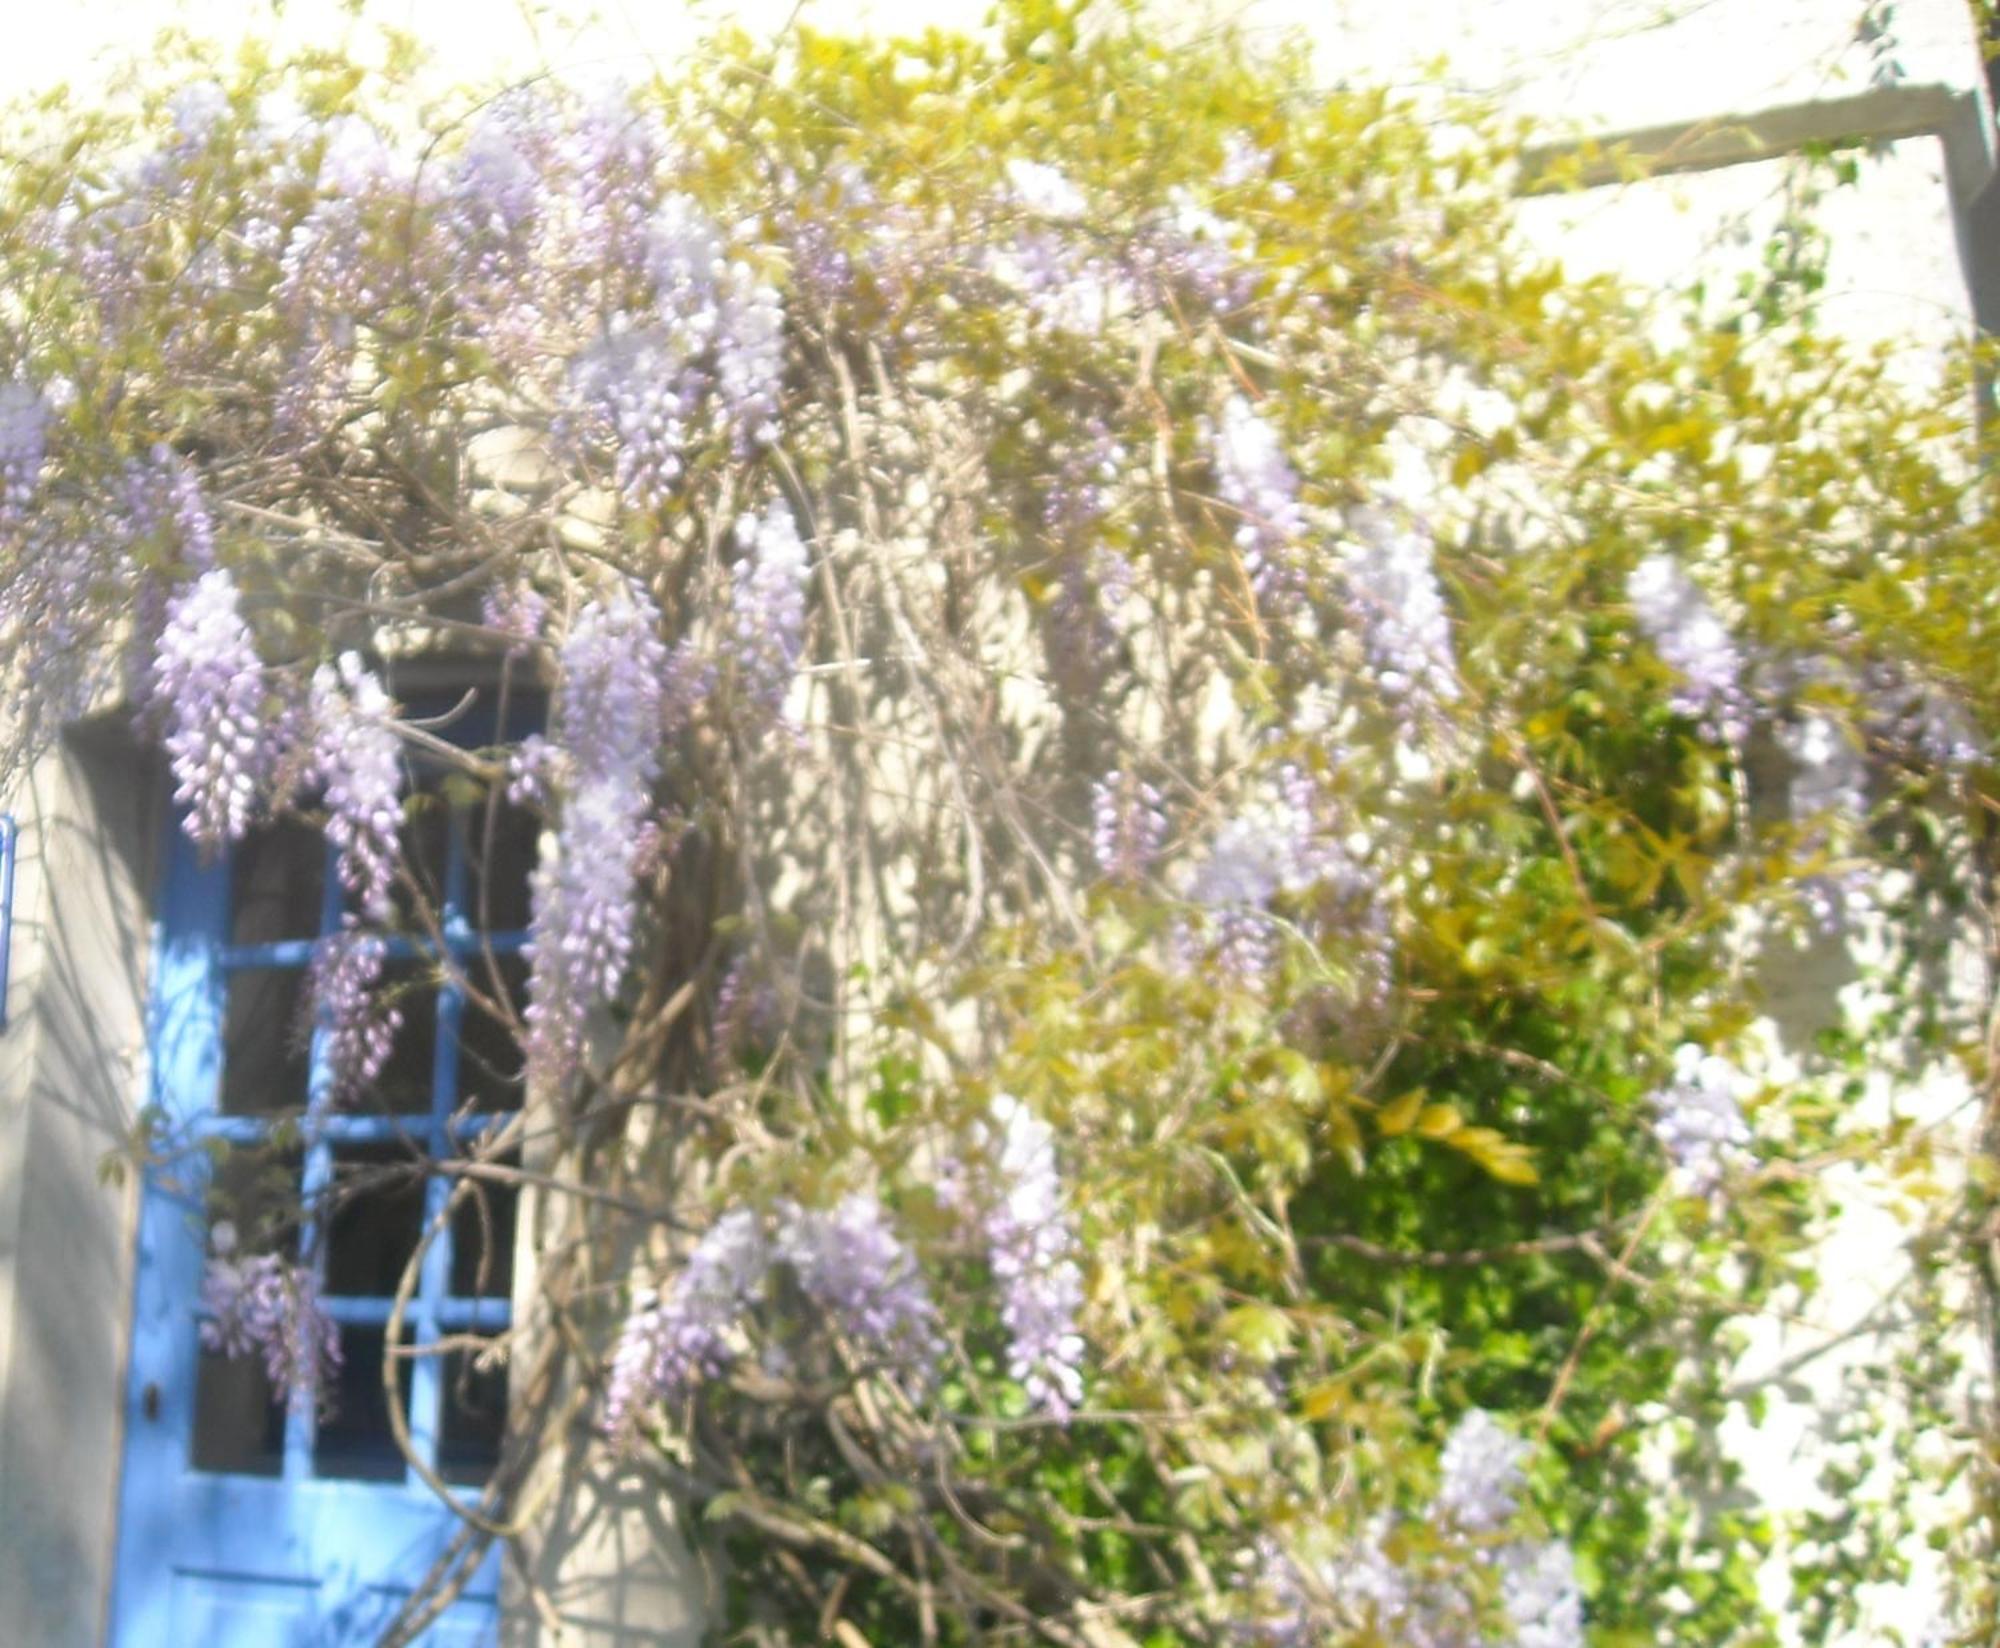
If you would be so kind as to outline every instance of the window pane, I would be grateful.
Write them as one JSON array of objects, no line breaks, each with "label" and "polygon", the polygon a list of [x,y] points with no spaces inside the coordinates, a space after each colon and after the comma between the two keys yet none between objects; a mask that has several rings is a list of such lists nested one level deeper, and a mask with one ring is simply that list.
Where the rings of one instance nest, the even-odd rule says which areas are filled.
[{"label": "window pane", "polygon": [[293,1261],[298,1252],[299,1206],[302,1159],[297,1148],[275,1150],[267,1146],[225,1145],[214,1161],[207,1197],[210,1228],[227,1221],[235,1234],[234,1251],[240,1257],[276,1252]]},{"label": "window pane", "polygon": [[309,1041],[305,1010],[306,976],[301,968],[246,968],[231,971],[227,977],[224,1065],[221,1086],[221,1111],[227,1115],[265,1115],[303,1107],[308,1099]]},{"label": "window pane", "polygon": [[233,1358],[203,1349],[199,1354],[191,1458],[196,1470],[275,1477],[283,1473],[285,1409],[273,1399],[270,1382],[260,1357],[254,1354]]},{"label": "window pane", "polygon": [[438,1473],[451,1484],[483,1485],[497,1462],[506,1418],[507,1370],[503,1361],[481,1369],[474,1355],[455,1350],[445,1356],[443,1368],[444,1389],[437,1458]]},{"label": "window pane", "polygon": [[[513,1186],[475,1178],[452,1216],[453,1247],[449,1289],[452,1296],[502,1298],[511,1295],[518,1190]],[[518,1152],[505,1157],[506,1165],[518,1165]]]},{"label": "window pane", "polygon": [[540,820],[526,809],[508,804],[504,799],[491,806],[485,799],[465,809],[461,815],[466,836],[470,874],[465,915],[472,927],[485,932],[508,932],[527,928],[529,916],[528,881],[537,859]]},{"label": "window pane", "polygon": [[517,1026],[526,1004],[526,961],[518,956],[498,957],[490,969],[484,955],[463,958],[469,984],[497,1005],[494,974],[512,1010],[514,1024],[467,999],[461,1025],[458,1105],[483,1113],[516,1109],[522,1104],[525,1066]]},{"label": "window pane", "polygon": [[[382,1326],[345,1326],[340,1329],[341,1365],[329,1391],[331,1408],[320,1415],[313,1453],[314,1473],[324,1477],[400,1482],[405,1473],[405,1461],[390,1432],[383,1371],[386,1330]],[[398,1383],[403,1407],[407,1416],[413,1366],[407,1358],[399,1363]],[[404,1329],[403,1344],[411,1343],[410,1329]]]},{"label": "window pane", "polygon": [[328,1205],[326,1291],[337,1296],[386,1296],[394,1294],[420,1235],[423,1220],[424,1174],[409,1149],[397,1143],[336,1146]]},{"label": "window pane", "polygon": [[[405,763],[405,823],[400,833],[404,862],[411,880],[421,889],[425,906],[435,915],[443,901],[450,834],[450,811],[436,788],[436,774],[413,773]],[[394,906],[412,933],[430,930],[413,916],[411,891],[400,878],[394,890]]]},{"label": "window pane", "polygon": [[251,831],[234,850],[231,860],[231,942],[245,945],[314,937],[319,933],[326,850],[320,832],[298,819],[287,819]]},{"label": "window pane", "polygon": [[435,1082],[437,999],[434,968],[425,962],[392,963],[385,968],[381,988],[387,1001],[393,1002],[401,1017],[389,1057],[372,1088],[352,1108],[398,1115],[429,1114]]}]

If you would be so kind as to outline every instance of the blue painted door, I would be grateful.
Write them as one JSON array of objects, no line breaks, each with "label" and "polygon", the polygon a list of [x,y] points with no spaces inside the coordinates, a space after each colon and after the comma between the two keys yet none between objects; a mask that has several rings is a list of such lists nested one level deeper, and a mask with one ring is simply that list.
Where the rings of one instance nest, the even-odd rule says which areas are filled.
[{"label": "blue painted door", "polygon": [[[361,1100],[331,1105],[322,1031],[302,1022],[313,940],[340,924],[343,903],[325,843],[298,820],[270,826],[206,863],[176,828],[155,933],[152,1070],[162,1143],[142,1196],[112,1648],[337,1648],[372,1643],[461,1525],[408,1466],[388,1427],[384,1345],[396,1283],[423,1230],[442,1214],[453,1182],[449,1164],[520,1104],[515,1028],[532,824],[433,772],[415,771],[405,859],[442,923],[402,912],[386,976],[404,1020],[381,1078]],[[508,1326],[514,1208],[503,1186],[458,1209],[425,1253],[395,1363],[415,1454],[469,1499],[493,1463],[505,1414],[505,1366],[474,1356],[478,1338]],[[342,1366],[326,1391],[277,1403],[257,1357],[229,1359],[202,1346],[197,1309],[212,1226],[228,1218],[242,1252],[278,1251],[314,1267],[341,1341]],[[421,1640],[438,1648],[469,1648],[497,1640],[497,1553],[491,1553],[460,1597]]]}]

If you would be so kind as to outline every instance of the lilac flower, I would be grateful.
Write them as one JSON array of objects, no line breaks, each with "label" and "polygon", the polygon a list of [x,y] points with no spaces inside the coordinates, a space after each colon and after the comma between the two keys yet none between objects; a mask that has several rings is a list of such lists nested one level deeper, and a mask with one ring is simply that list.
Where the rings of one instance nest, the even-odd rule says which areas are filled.
[{"label": "lilac flower", "polygon": [[1739,1105],[1746,1078],[1728,1061],[1688,1042],[1675,1050],[1673,1078],[1651,1097],[1657,1113],[1654,1132],[1693,1192],[1705,1195],[1714,1192],[1726,1163],[1749,1147],[1751,1137]]},{"label": "lilac flower", "polygon": [[991,1105],[994,1186],[983,1224],[991,1267],[1002,1294],[1001,1317],[1010,1339],[1008,1374],[1023,1386],[1031,1406],[1064,1425],[1082,1399],[1081,1362],[1085,1345],[1075,1326],[1083,1296],[1081,1271],[1075,1259],[1078,1248],[1057,1168],[1053,1130],[1013,1097],[1002,1093]]},{"label": "lilac flower", "polygon": [[1277,929],[1269,908],[1280,894],[1300,894],[1345,864],[1344,850],[1327,832],[1316,792],[1301,770],[1288,766],[1217,832],[1188,886],[1189,902],[1203,908],[1211,929],[1211,948],[1222,972],[1240,984],[1254,982],[1270,968]]},{"label": "lilac flower", "polygon": [[1260,1533],[1250,1550],[1238,1556],[1248,1578],[1247,1590],[1254,1596],[1256,1612],[1237,1623],[1236,1634],[1261,1648],[1313,1648],[1326,1638],[1328,1623],[1310,1595],[1303,1570],[1290,1552],[1273,1536]]},{"label": "lilac flower", "polygon": [[1984,759],[1984,741],[1961,702],[1945,689],[1890,669],[1873,670],[1872,695],[1885,712],[1886,734],[1892,741],[1946,772],[1960,773]]},{"label": "lilac flower", "polygon": [[170,511],[178,535],[182,561],[190,570],[205,571],[214,565],[215,545],[214,523],[193,465],[160,444],[152,450],[154,469],[166,471]]},{"label": "lilac flower", "polygon": [[[547,602],[532,585],[523,580],[491,588],[483,593],[481,600],[481,621],[488,628],[508,637],[511,642],[526,643],[539,639],[547,616]],[[526,650],[525,646],[510,646],[509,651],[515,654]]]},{"label": "lilac flower", "polygon": [[1575,1574],[1573,1555],[1566,1541],[1511,1545],[1499,1554],[1502,1608],[1513,1631],[1505,1648],[1584,1648],[1583,1605]]},{"label": "lilac flower", "polygon": [[789,1202],[781,1203],[773,1257],[789,1266],[803,1291],[848,1338],[923,1378],[928,1376],[942,1350],[935,1310],[914,1259],[889,1227],[884,1210],[873,1195],[853,1193],[828,1210],[807,1210]]},{"label": "lilac flower", "polygon": [[1303,591],[1303,576],[1296,554],[1307,525],[1298,497],[1299,477],[1281,448],[1277,435],[1241,395],[1232,395],[1225,404],[1220,420],[1205,429],[1220,498],[1238,521],[1233,537],[1254,595],[1260,603],[1284,606],[1294,602]]},{"label": "lilac flower", "polygon": [[402,1022],[401,1010],[378,994],[388,946],[380,935],[360,929],[351,918],[341,929],[317,941],[308,975],[313,1018],[323,1036],[322,1052],[329,1075],[328,1101],[336,1105],[348,1102],[371,1086],[388,1060]]},{"label": "lilac flower", "polygon": [[1513,1518],[1524,1479],[1521,1464],[1529,1448],[1482,1409],[1471,1409],[1462,1417],[1448,1438],[1441,1457],[1442,1481],[1430,1511],[1434,1520],[1460,1534],[1478,1536],[1495,1532]]},{"label": "lilac flower", "polygon": [[175,801],[187,809],[183,826],[195,842],[209,847],[241,838],[248,827],[261,784],[274,763],[266,738],[264,674],[230,573],[216,568],[178,591],[169,603],[154,662],[154,693],[166,712],[165,746],[176,783]]},{"label": "lilac flower", "polygon": [[283,1400],[294,1392],[312,1393],[324,1389],[341,1362],[338,1328],[321,1305],[317,1279],[307,1267],[287,1265],[275,1254],[239,1260],[233,1256],[234,1232],[225,1222],[216,1228],[215,1252],[206,1265],[199,1298],[200,1338],[205,1349],[232,1358],[259,1353],[276,1394]]},{"label": "lilac flower", "polygon": [[724,408],[735,454],[740,458],[777,440],[779,398],[784,367],[783,311],[777,291],[756,280],[746,264],[731,266],[721,300],[716,348],[716,391]]},{"label": "lilac flower", "polygon": [[44,459],[50,408],[42,394],[29,383],[19,379],[0,384],[0,526],[21,519],[39,485]]},{"label": "lilac flower", "polygon": [[181,153],[188,154],[204,146],[213,130],[229,113],[228,97],[223,87],[213,79],[204,78],[185,85],[169,100],[168,109]]},{"label": "lilac flower", "polygon": [[358,655],[348,651],[335,666],[321,665],[312,677],[313,769],[322,786],[329,817],[325,832],[339,851],[339,872],[343,885],[360,896],[364,913],[374,920],[386,920],[399,852],[398,834],[402,820],[400,743],[393,725],[394,707],[378,678],[364,667]]},{"label": "lilac flower", "polygon": [[747,513],[738,520],[735,537],[744,557],[735,564],[729,630],[742,700],[768,714],[775,714],[781,707],[797,669],[804,642],[805,585],[809,569],[808,555],[786,503],[774,499],[761,518]]},{"label": "lilac flower", "polygon": [[1370,507],[1355,512],[1355,536],[1347,551],[1344,564],[1350,597],[1377,690],[1410,732],[1431,721],[1460,696],[1450,622],[1436,572],[1432,544],[1426,531],[1399,523],[1384,509]]},{"label": "lilac flower", "polygon": [[615,1352],[607,1385],[603,1429],[616,1439],[628,1439],[642,1409],[657,1402],[677,1402],[702,1380],[722,1375],[734,1362],[733,1329],[761,1290],[771,1257],[758,1216],[740,1208],[719,1219],[704,1236],[662,1297],[644,1302],[627,1321]]},{"label": "lilac flower", "polygon": [[[647,223],[644,262],[661,322],[684,353],[694,354],[713,341],[721,323],[720,305],[723,286],[730,274],[720,231],[701,205],[690,196],[678,193],[665,196]],[[747,269],[739,277],[747,286],[751,283]]]},{"label": "lilac flower", "polygon": [[1102,257],[1085,254],[1055,233],[1037,230],[1016,235],[1005,252],[989,259],[988,266],[996,276],[1021,292],[1038,324],[1051,331],[1077,338],[1099,337],[1114,318],[1132,308],[1133,296],[1129,282],[1115,265]]},{"label": "lilac flower", "polygon": [[1748,733],[1749,707],[1743,683],[1744,663],[1741,651],[1699,589],[1676,560],[1667,554],[1654,554],[1641,561],[1629,577],[1626,590],[1641,627],[1678,682],[1670,702],[1675,712],[1706,724],[1723,741],[1739,745]]},{"label": "lilac flower", "polygon": [[700,376],[689,363],[688,353],[664,327],[627,328],[610,333],[571,363],[571,391],[590,433],[613,444],[614,484],[629,507],[642,510],[658,508],[670,498],[683,469],[682,455],[690,439],[691,424],[699,403]]},{"label": "lilac flower", "polygon": [[658,635],[658,613],[649,598],[632,586],[609,601],[589,603],[580,614],[562,651],[562,691],[551,742],[564,753],[568,771],[554,858],[539,864],[531,879],[529,1026],[531,1049],[537,1060],[562,1070],[576,1057],[587,1012],[620,989],[634,938],[634,883],[647,843],[646,824],[659,767],[665,647]]},{"label": "lilac flower", "polygon": [[778,992],[749,954],[739,955],[731,962],[718,987],[712,1017],[714,1046],[720,1054],[734,1053],[746,1047],[768,1047],[782,1030],[782,1005]]},{"label": "lilac flower", "polygon": [[1046,646],[1051,677],[1072,699],[1086,700],[1112,669],[1120,631],[1110,614],[1131,590],[1131,564],[1119,553],[1101,546],[1088,555],[1073,553],[1064,555],[1058,593],[1048,609]]},{"label": "lilac flower", "polygon": [[1057,474],[1044,500],[1043,521],[1051,532],[1068,536],[1100,521],[1110,507],[1111,493],[1128,454],[1101,419],[1093,417],[1084,428],[1088,440],[1065,448]]},{"label": "lilac flower", "polygon": [[1153,785],[1113,769],[1092,788],[1092,845],[1099,871],[1114,882],[1135,883],[1143,877],[1163,848],[1168,823],[1159,791]]}]

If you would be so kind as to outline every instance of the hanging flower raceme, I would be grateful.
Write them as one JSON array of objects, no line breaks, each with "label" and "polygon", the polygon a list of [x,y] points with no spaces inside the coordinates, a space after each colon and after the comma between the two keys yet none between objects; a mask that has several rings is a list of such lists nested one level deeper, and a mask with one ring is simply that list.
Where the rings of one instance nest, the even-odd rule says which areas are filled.
[{"label": "hanging flower raceme", "polygon": [[1083,1296],[1083,1277],[1076,1259],[1079,1247],[1066,1204],[1055,1155],[1053,1130],[1011,1095],[994,1098],[989,1146],[993,1160],[993,1181],[983,1223],[991,1270],[1001,1290],[1001,1318],[1009,1337],[1008,1372],[1026,1391],[1031,1407],[1064,1424],[1082,1400],[1081,1362],[1085,1345],[1076,1327]]},{"label": "hanging flower raceme", "polygon": [[42,394],[26,381],[0,382],[0,526],[19,519],[28,507],[39,485],[45,454],[50,409]]},{"label": "hanging flower raceme", "polygon": [[806,581],[809,570],[808,554],[787,504],[775,499],[761,516],[746,514],[736,524],[736,542],[743,556],[734,567],[729,636],[742,701],[766,715],[775,715],[781,708],[797,669],[804,642]]},{"label": "hanging flower raceme", "polygon": [[749,1209],[738,1209],[719,1219],[698,1244],[682,1270],[659,1297],[647,1300],[627,1321],[614,1354],[606,1391],[603,1427],[612,1437],[628,1441],[643,1410],[655,1403],[679,1401],[701,1381],[725,1373],[736,1357],[732,1334],[741,1317],[762,1290],[771,1255],[759,1218]]},{"label": "hanging flower raceme", "polygon": [[1749,730],[1749,705],[1743,682],[1744,665],[1741,651],[1696,584],[1672,556],[1657,553],[1642,560],[1628,578],[1627,592],[1641,627],[1678,682],[1670,704],[1676,712],[1706,725],[1726,743],[1740,744]]},{"label": "hanging flower raceme", "polygon": [[391,890],[399,857],[401,767],[400,744],[393,726],[394,707],[379,679],[351,652],[316,670],[311,683],[312,757],[315,776],[324,788],[328,838],[339,851],[339,874],[344,885],[359,896],[364,914],[374,921],[389,917]]},{"label": "hanging flower raceme", "polygon": [[874,1196],[857,1191],[827,1210],[806,1209],[789,1202],[780,1203],[773,1257],[789,1266],[803,1291],[850,1341],[885,1358],[897,1369],[927,1378],[941,1351],[937,1315],[914,1257],[889,1227],[885,1210]]},{"label": "hanging flower raceme", "polygon": [[568,1067],[580,1048],[585,1016],[620,988],[634,942],[636,873],[647,843],[653,786],[659,772],[666,648],[658,633],[658,609],[634,586],[590,605],[580,613],[562,650],[562,693],[550,742],[567,774],[554,855],[538,866],[531,880],[530,981],[527,1015],[532,1058],[555,1072]]},{"label": "hanging flower raceme", "polygon": [[1238,394],[1226,401],[1219,421],[1207,429],[1211,461],[1215,471],[1219,496],[1236,518],[1234,540],[1252,590],[1260,605],[1293,603],[1303,591],[1303,574],[1297,558],[1307,525],[1298,497],[1299,479],[1271,426]]},{"label": "hanging flower raceme", "polygon": [[1472,1409],[1462,1417],[1447,1440],[1440,1460],[1441,1482],[1430,1511],[1434,1521],[1466,1535],[1488,1535],[1505,1525],[1516,1513],[1524,1479],[1522,1464],[1528,1453],[1528,1447],[1483,1410]]},{"label": "hanging flower raceme", "polygon": [[237,1259],[234,1228],[224,1221],[215,1227],[199,1300],[201,1342],[207,1350],[232,1358],[260,1355],[275,1394],[281,1401],[296,1391],[310,1396],[327,1388],[341,1361],[339,1330],[321,1303],[317,1279],[308,1267],[287,1264],[274,1253]]},{"label": "hanging flower raceme", "polygon": [[176,784],[175,801],[186,809],[183,828],[199,845],[214,846],[238,840],[246,831],[276,756],[267,737],[264,672],[230,572],[215,568],[177,592],[169,602],[154,661],[153,689],[166,717],[165,745]]},{"label": "hanging flower raceme", "polygon": [[1688,1042],[1675,1050],[1673,1078],[1651,1096],[1656,1116],[1653,1130],[1692,1192],[1702,1195],[1713,1194],[1727,1165],[1746,1151],[1752,1139],[1741,1110],[1741,1096],[1747,1084],[1744,1075],[1729,1061]]},{"label": "hanging flower raceme", "polygon": [[1168,823],[1158,788],[1134,776],[1115,770],[1097,782],[1092,791],[1092,849],[1099,871],[1110,880],[1130,884],[1140,880],[1158,857],[1164,845]]},{"label": "hanging flower raceme", "polygon": [[314,1023],[323,1037],[322,1054],[328,1072],[328,1101],[341,1105],[362,1093],[374,1082],[390,1056],[402,1019],[400,1008],[382,998],[380,986],[388,951],[387,941],[379,934],[360,929],[350,919],[346,925],[316,942],[309,971],[309,991]]},{"label": "hanging flower raceme", "polygon": [[1437,574],[1431,536],[1415,523],[1398,519],[1388,508],[1372,507],[1358,511],[1344,563],[1350,600],[1361,634],[1374,687],[1409,736],[1433,725],[1461,695],[1449,618]]}]

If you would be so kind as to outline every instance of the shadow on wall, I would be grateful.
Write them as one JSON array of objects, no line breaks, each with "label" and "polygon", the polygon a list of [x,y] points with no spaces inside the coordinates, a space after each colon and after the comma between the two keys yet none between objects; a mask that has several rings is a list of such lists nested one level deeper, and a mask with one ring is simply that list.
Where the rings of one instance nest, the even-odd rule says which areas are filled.
[{"label": "shadow on wall", "polygon": [[160,844],[159,771],[121,728],[98,722],[77,727],[41,765],[20,804],[23,840],[41,882],[36,921],[15,927],[15,943],[24,967],[8,1037],[18,1039],[14,1068],[24,1102],[14,1112],[23,1169],[12,1239],[12,1342],[0,1404],[0,1602],[12,1640],[57,1646],[101,1641],[113,1550],[132,1248],[133,1185],[106,1185],[101,1163],[131,1131],[143,1068],[148,918]]},{"label": "shadow on wall", "polygon": [[[668,1648],[696,1648],[701,1640],[703,1580],[673,1525],[664,1488],[645,1473],[606,1456],[603,1443],[593,1435],[572,1433],[574,1438],[560,1466],[559,1486],[543,1525],[555,1531],[535,1553],[525,1577],[539,1595],[539,1604],[524,1607],[516,1597],[504,1616],[503,1648]],[[560,1635],[543,1617],[550,1611],[560,1622]]]}]

